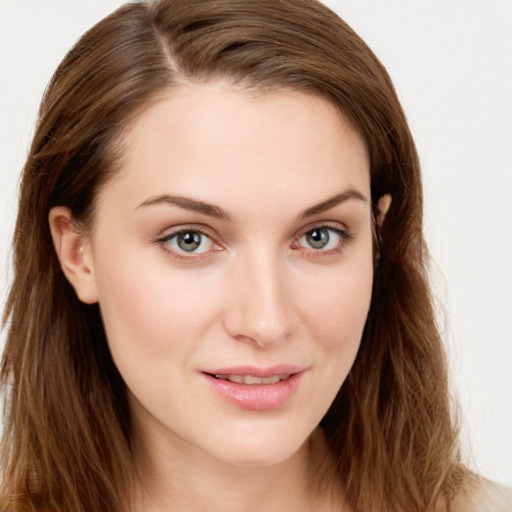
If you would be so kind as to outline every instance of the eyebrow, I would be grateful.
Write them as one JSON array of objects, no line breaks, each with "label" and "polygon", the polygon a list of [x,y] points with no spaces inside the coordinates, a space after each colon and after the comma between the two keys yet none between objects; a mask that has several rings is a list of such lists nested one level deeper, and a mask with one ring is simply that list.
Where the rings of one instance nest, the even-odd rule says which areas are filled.
[{"label": "eyebrow", "polygon": [[368,202],[368,199],[362,194],[358,191],[354,189],[349,189],[345,191],[325,200],[318,204],[304,210],[298,217],[300,219],[304,219],[327,211],[351,199],[355,199],[364,202]]},{"label": "eyebrow", "polygon": [[220,207],[187,197],[164,194],[156,197],[150,198],[139,205],[137,208],[161,204],[175,205],[186,210],[190,210],[222,220],[231,221],[231,216],[226,211]]},{"label": "eyebrow", "polygon": [[[197,212],[220,220],[231,221],[231,215],[221,207],[203,202],[192,198],[181,196],[165,194],[147,199],[136,208],[165,204],[174,205],[184,209]],[[298,215],[298,219],[303,219],[328,211],[336,206],[349,200],[354,199],[366,202],[368,201],[366,197],[355,189],[349,189],[306,209]]]}]

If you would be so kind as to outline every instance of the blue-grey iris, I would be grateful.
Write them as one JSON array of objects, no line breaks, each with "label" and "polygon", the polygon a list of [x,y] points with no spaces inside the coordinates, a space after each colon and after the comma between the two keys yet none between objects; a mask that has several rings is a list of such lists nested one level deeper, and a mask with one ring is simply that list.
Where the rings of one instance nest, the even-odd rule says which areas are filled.
[{"label": "blue-grey iris", "polygon": [[329,230],[325,228],[318,228],[320,229],[315,229],[311,231],[306,234],[306,239],[309,245],[313,248],[317,249],[321,249],[325,247],[328,243],[330,238],[329,234]]},{"label": "blue-grey iris", "polygon": [[180,248],[185,251],[191,252],[198,248],[201,244],[202,235],[197,232],[190,231],[190,232],[181,233],[177,235],[177,243]]}]

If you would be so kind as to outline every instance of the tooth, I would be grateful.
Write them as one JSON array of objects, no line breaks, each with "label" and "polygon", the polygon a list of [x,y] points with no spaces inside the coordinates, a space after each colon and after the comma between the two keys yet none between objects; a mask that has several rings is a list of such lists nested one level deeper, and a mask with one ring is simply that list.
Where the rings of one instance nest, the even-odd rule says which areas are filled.
[{"label": "tooth", "polygon": [[247,376],[243,377],[243,381],[244,383],[249,385],[254,384],[261,384],[263,379],[249,375],[245,375]]},{"label": "tooth", "polygon": [[276,383],[280,381],[280,376],[278,375],[277,375],[270,377],[262,378],[261,381],[264,384],[272,384]]},{"label": "tooth", "polygon": [[255,376],[249,375],[237,375],[215,374],[216,379],[225,380],[235,383],[250,385],[259,384],[274,384],[282,380],[284,380],[290,377],[290,374],[280,374],[268,377],[260,378]]},{"label": "tooth", "polygon": [[229,375],[228,377],[227,375],[227,380],[229,380],[231,382],[243,384],[244,382],[244,376],[240,375]]}]

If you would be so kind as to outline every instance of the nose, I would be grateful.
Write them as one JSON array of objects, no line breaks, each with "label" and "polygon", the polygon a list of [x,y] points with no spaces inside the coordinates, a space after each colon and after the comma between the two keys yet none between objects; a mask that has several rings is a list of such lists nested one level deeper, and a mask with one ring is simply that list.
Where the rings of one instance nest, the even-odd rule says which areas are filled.
[{"label": "nose", "polygon": [[261,252],[245,257],[239,257],[232,267],[227,292],[230,298],[224,313],[225,328],[230,335],[237,339],[254,343],[262,348],[270,346],[285,340],[291,335],[294,328],[294,309],[291,294],[289,288],[289,280],[284,263],[279,261],[277,256],[268,255]]}]

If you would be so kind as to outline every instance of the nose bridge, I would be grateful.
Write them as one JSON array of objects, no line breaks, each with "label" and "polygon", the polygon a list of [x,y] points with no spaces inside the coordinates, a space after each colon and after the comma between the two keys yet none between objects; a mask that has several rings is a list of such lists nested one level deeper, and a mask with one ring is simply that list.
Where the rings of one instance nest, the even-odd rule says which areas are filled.
[{"label": "nose bridge", "polygon": [[292,307],[288,291],[287,274],[285,266],[277,254],[268,249],[248,251],[238,256],[232,267],[233,274],[231,284],[233,293],[226,316],[226,326],[231,335],[238,338],[251,340],[261,346],[272,344],[284,340],[291,331],[292,321]]}]

